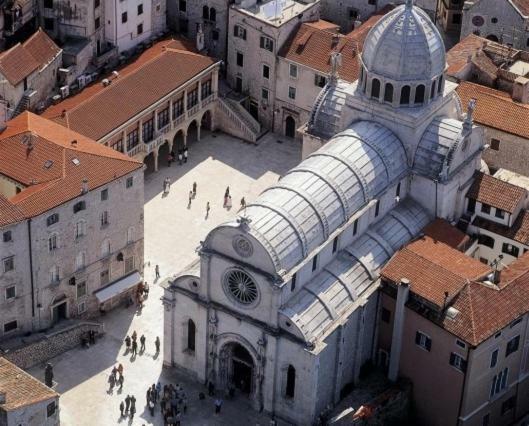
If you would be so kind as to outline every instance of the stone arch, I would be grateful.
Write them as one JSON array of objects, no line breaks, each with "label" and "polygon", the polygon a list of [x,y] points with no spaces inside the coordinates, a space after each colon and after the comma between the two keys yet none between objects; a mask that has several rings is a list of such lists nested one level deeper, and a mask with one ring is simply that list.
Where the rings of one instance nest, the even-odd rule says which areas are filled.
[{"label": "stone arch", "polygon": [[400,105],[409,105],[410,101],[410,97],[411,89],[409,85],[406,85],[402,87],[400,97]]},{"label": "stone arch", "polygon": [[200,122],[201,122],[201,127],[207,130],[213,131],[213,113],[211,109],[207,109],[202,115]]},{"label": "stone arch", "polygon": [[416,104],[423,104],[425,100],[425,85],[423,84],[419,84],[416,88],[414,100],[415,105]]},{"label": "stone arch", "polygon": [[194,120],[190,122],[188,126],[186,131],[187,137],[186,146],[190,145],[192,143],[200,140],[200,126],[196,119],[194,119]]},{"label": "stone arch", "polygon": [[488,40],[495,42],[499,42],[499,38],[495,35],[494,34],[490,34],[485,38]]},{"label": "stone arch", "polygon": [[206,20],[209,20],[209,9],[207,5],[204,5],[202,9],[202,18]]},{"label": "stone arch", "polygon": [[209,19],[214,22],[216,22],[216,9],[212,7],[211,6],[209,13]]},{"label": "stone arch", "polygon": [[394,89],[392,84],[388,82],[388,83],[385,84],[384,95],[384,101],[387,102],[392,103],[393,101],[393,95]]},{"label": "stone arch", "polygon": [[186,131],[183,129],[179,129],[175,134],[173,138],[172,149],[172,151],[176,154],[184,149],[186,145]]},{"label": "stone arch", "polygon": [[146,175],[147,175],[156,171],[155,159],[154,156],[155,156],[154,152],[151,152],[145,156],[143,160],[144,164],[144,171]]},{"label": "stone arch", "polygon": [[371,84],[371,97],[374,98],[379,99],[380,95],[380,85],[381,87],[380,80],[377,78],[373,78]]},{"label": "stone arch", "polygon": [[158,159],[157,158],[158,165],[163,164],[168,164],[168,158],[172,148],[171,144],[168,140],[164,140],[164,143],[157,149],[157,153]]}]

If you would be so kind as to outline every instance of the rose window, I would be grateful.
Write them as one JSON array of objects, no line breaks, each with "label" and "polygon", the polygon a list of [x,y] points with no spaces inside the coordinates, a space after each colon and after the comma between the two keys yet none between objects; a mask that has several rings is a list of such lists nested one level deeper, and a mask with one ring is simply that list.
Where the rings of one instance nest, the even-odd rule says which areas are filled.
[{"label": "rose window", "polygon": [[255,302],[258,297],[258,291],[257,286],[252,278],[248,274],[241,270],[231,270],[225,274],[224,283],[225,288],[229,295],[238,302],[245,305],[249,305]]}]

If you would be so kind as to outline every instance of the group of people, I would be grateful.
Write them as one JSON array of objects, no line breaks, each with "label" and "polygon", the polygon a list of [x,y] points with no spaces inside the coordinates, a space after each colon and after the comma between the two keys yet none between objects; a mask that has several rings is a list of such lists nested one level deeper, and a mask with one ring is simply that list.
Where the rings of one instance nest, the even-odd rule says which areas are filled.
[{"label": "group of people", "polygon": [[133,396],[127,395],[124,401],[121,401],[119,408],[120,408],[121,417],[125,417],[125,416],[129,415],[131,420],[132,420],[136,411],[136,398]]},{"label": "group of people", "polygon": [[109,391],[107,392],[111,393],[114,387],[119,385],[119,390],[122,390],[123,384],[124,383],[123,368],[122,364],[121,363],[116,367],[115,365],[113,368],[110,375],[108,380],[109,384]]},{"label": "group of people", "polygon": [[[138,351],[137,332],[134,330],[130,338],[127,334],[125,339],[126,349],[127,354],[130,350],[133,356],[136,356]],[[140,353],[144,352],[146,348],[145,344],[146,342],[146,337],[142,334],[139,339],[140,343]],[[160,338],[156,336],[155,343],[156,354],[158,354],[160,350]]]},{"label": "group of people", "polygon": [[171,384],[162,386],[159,381],[155,387],[154,383],[147,391],[147,405],[152,416],[155,416],[155,406],[159,401],[161,414],[164,418],[164,424],[171,425],[180,426],[182,415],[187,413],[187,396],[183,388],[177,383],[175,387]]},{"label": "group of people", "polygon": [[188,148],[186,147],[184,148],[179,150],[178,153],[177,158],[176,156],[174,152],[174,151],[169,152],[168,156],[167,157],[168,167],[170,167],[173,161],[174,162],[178,157],[179,165],[182,165],[183,163],[187,163],[188,155]]},{"label": "group of people", "polygon": [[146,281],[144,282],[140,282],[137,287],[135,297],[136,297],[136,301],[141,310],[142,307],[143,309],[143,305],[144,299],[148,297],[149,290],[149,286],[147,282]]}]

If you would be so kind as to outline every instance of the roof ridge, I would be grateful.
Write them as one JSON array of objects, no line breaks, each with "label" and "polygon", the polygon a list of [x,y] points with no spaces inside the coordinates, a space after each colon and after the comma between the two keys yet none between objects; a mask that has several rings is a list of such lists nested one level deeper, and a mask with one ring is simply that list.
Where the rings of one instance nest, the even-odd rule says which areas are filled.
[{"label": "roof ridge", "polygon": [[[78,148],[74,149],[70,147],[64,147],[64,152],[67,151],[76,153],[79,152],[83,154],[90,155],[94,155],[92,156],[106,158],[118,161],[122,161],[132,163],[142,164],[142,162],[126,155],[127,154],[121,154],[124,156],[116,156],[106,155],[102,153],[88,151],[84,151],[79,149]],[[105,146],[97,142],[93,142],[101,146]],[[116,151],[109,147],[108,147],[106,148]],[[89,144],[88,140],[86,143]]]},{"label": "roof ridge", "polygon": [[[120,82],[126,81],[130,76],[134,75],[145,67],[152,62],[156,60],[168,52],[169,50],[165,49],[139,66],[135,69],[121,77],[122,78],[117,78],[117,83],[111,83],[108,87],[109,90],[112,90],[112,88],[124,83]],[[66,115],[68,118],[69,113],[77,110],[83,105],[89,101],[96,99],[104,93],[108,92],[108,90],[99,90],[91,96],[78,103],[72,108],[66,111]],[[101,81],[97,81],[93,84],[101,84]],[[67,118],[68,127],[69,129],[69,121]],[[115,78],[112,82],[116,80]]]},{"label": "roof ridge", "polygon": [[472,282],[467,282],[464,288],[466,288],[468,294],[469,302],[470,316],[471,328],[471,332],[473,340],[473,342],[477,342],[477,337],[475,333],[475,325],[474,312],[472,300],[471,283]]}]

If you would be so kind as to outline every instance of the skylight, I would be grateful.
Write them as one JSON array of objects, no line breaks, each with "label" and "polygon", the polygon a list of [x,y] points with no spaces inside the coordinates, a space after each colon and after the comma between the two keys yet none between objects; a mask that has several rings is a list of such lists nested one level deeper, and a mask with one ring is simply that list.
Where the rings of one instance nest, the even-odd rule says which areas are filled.
[{"label": "skylight", "polygon": [[73,158],[72,161],[77,167],[80,163],[80,160],[77,158]]}]

